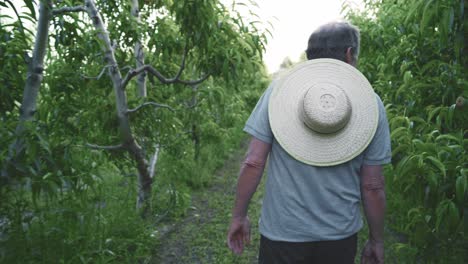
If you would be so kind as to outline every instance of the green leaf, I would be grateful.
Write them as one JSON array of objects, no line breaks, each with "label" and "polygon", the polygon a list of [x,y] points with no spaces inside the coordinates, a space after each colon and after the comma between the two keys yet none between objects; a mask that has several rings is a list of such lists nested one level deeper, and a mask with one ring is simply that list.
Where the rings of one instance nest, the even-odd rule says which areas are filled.
[{"label": "green leaf", "polygon": [[444,107],[438,107],[436,108],[435,108],[429,112],[427,121],[430,122],[431,122],[431,121],[434,117],[437,114],[443,111]]},{"label": "green leaf", "polygon": [[417,83],[415,83],[416,81],[411,84],[411,89],[415,91],[421,91],[431,89],[433,89],[434,84],[428,83],[423,82],[423,80],[417,80]]},{"label": "green leaf", "polygon": [[405,251],[406,250],[411,248],[408,244],[402,243],[394,243],[393,246],[394,247],[396,252],[400,254],[400,253]]},{"label": "green leaf", "polygon": [[460,174],[463,176],[467,176],[468,174],[468,169],[462,168],[460,170]]},{"label": "green leaf", "polygon": [[428,159],[435,167],[439,169],[439,171],[443,173],[444,179],[446,176],[446,169],[444,164],[438,159],[432,156],[427,156],[426,159]]},{"label": "green leaf", "polygon": [[406,144],[401,144],[399,145],[395,148],[392,150],[392,156],[394,156],[398,154],[399,153],[403,153],[408,149],[408,145]]},{"label": "green leaf", "polygon": [[418,217],[421,213],[421,209],[417,207],[413,207],[415,208],[411,208],[407,213],[408,218],[413,218]]},{"label": "green leaf", "polygon": [[402,136],[402,135],[406,135],[408,134],[408,130],[407,127],[400,127],[392,131],[390,137],[395,140],[396,140]]},{"label": "green leaf", "polygon": [[410,120],[421,124],[425,124],[427,123],[426,120],[423,119],[423,118],[415,116],[416,117],[410,117]]},{"label": "green leaf", "polygon": [[37,18],[36,19],[36,14],[34,4],[35,6],[35,1],[33,0],[24,0],[25,3],[31,13],[31,17],[36,20]]},{"label": "green leaf", "polygon": [[395,116],[389,121],[391,130],[392,129],[394,129],[397,127],[402,127],[409,128],[410,126],[410,121],[408,117],[404,116]]},{"label": "green leaf", "polygon": [[421,151],[425,151],[425,147],[424,146],[425,144],[421,139],[417,138],[411,141],[414,146],[416,150]]},{"label": "green leaf", "polygon": [[461,145],[462,143],[460,139],[460,138],[457,137],[453,135],[449,134],[442,134],[444,135],[437,136],[435,140],[436,140],[436,142],[440,143],[440,141],[445,140],[449,141],[452,140]]},{"label": "green leaf", "polygon": [[421,21],[421,27],[424,28],[428,27],[429,22],[430,24],[431,19],[436,11],[435,8],[431,8],[431,6],[434,1],[435,0],[430,0],[428,1],[427,1],[423,11],[423,15]]},{"label": "green leaf", "polygon": [[430,186],[435,189],[437,187],[438,183],[438,178],[436,174],[434,172],[430,171],[429,173],[428,171],[426,178]]},{"label": "green leaf", "polygon": [[455,230],[459,221],[460,218],[459,211],[454,202],[453,201],[449,201],[447,205],[447,208],[449,216],[449,227],[451,230]]},{"label": "green leaf", "polygon": [[448,200],[444,199],[446,200],[440,201],[436,209],[436,230],[439,231],[441,223],[443,222],[444,218],[444,217],[447,213],[447,204]]},{"label": "green leaf", "polygon": [[416,168],[417,169],[419,165],[421,159],[421,155],[411,155],[402,159],[398,164],[396,170],[396,175],[394,179],[396,180],[400,177],[402,177],[406,176]]},{"label": "green leaf", "polygon": [[448,110],[447,121],[446,119],[447,125],[447,126],[451,128],[452,126],[453,128],[453,118],[456,105],[454,104],[450,106]]},{"label": "green leaf", "polygon": [[413,138],[412,143],[414,146],[415,153],[416,152],[423,152],[436,153],[436,145],[433,143],[429,143],[421,141],[423,140],[418,139],[414,139]]},{"label": "green leaf", "polygon": [[408,83],[412,78],[412,76],[411,71],[406,71],[404,74],[403,79],[404,83]]},{"label": "green leaf", "polygon": [[[440,38],[441,44],[442,46],[446,46],[448,43],[447,44],[448,35],[451,30],[450,19],[451,14],[450,13],[451,10],[449,9],[445,9],[442,16],[441,21],[440,21],[438,26],[440,33]],[[453,14],[453,9],[452,12]]]},{"label": "green leaf", "polygon": [[466,176],[464,175],[457,177],[456,182],[456,197],[459,203],[462,204],[463,204],[467,189],[467,185],[468,185]]},{"label": "green leaf", "polygon": [[454,11],[453,7],[450,7],[449,21],[448,26],[449,32],[452,32],[454,21]]},{"label": "green leaf", "polygon": [[45,174],[42,178],[44,180],[46,180],[53,176],[52,173],[49,172]]}]

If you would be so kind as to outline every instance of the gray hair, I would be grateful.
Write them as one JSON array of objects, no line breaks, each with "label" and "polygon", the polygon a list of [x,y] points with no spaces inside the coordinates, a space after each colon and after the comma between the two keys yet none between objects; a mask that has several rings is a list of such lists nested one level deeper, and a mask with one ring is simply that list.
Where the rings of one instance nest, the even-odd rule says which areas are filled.
[{"label": "gray hair", "polygon": [[348,48],[351,48],[351,53],[355,63],[357,60],[359,52],[360,40],[360,34],[358,28],[346,21],[339,21],[325,24],[321,26],[310,35],[308,42],[308,46],[306,51],[307,59],[330,58],[337,59],[346,62],[346,52]]}]

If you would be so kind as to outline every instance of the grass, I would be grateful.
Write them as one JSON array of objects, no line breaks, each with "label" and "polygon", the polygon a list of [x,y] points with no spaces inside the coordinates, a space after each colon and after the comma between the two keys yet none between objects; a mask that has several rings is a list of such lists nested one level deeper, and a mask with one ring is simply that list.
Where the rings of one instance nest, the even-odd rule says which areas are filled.
[{"label": "grass", "polygon": [[121,178],[111,167],[105,167],[103,171],[103,184],[96,184],[94,188],[84,189],[80,192],[64,192],[52,199],[40,198],[35,206],[30,201],[30,191],[26,189],[22,192],[16,190],[7,197],[9,204],[2,204],[1,211],[4,220],[0,230],[0,263],[135,263],[146,259],[155,241],[151,236],[151,225],[146,221],[140,218],[136,212],[134,203],[135,191],[134,181]]},{"label": "grass", "polygon": [[263,191],[263,187],[259,185],[259,190],[253,198],[249,209],[252,226],[252,243],[246,249],[242,256],[236,256],[231,253],[226,244],[226,235],[228,226],[231,216],[231,212],[235,196],[235,187],[240,164],[245,148],[241,148],[240,150],[230,156],[226,162],[224,167],[218,171],[210,186],[206,188],[198,190],[192,193],[192,204],[188,212],[187,217],[174,224],[168,224],[160,229],[170,229],[160,239],[160,245],[155,251],[151,263],[256,263],[257,259],[259,239],[258,226],[258,218],[261,205],[260,202]]}]

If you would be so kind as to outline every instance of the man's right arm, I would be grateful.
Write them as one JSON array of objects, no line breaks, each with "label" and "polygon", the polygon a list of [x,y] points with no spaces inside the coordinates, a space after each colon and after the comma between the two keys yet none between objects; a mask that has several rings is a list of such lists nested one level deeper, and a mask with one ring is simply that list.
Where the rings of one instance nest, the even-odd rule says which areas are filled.
[{"label": "man's right arm", "polygon": [[231,224],[228,233],[227,241],[230,249],[237,254],[241,254],[244,247],[244,243],[250,243],[250,224],[247,216],[248,206],[251,199],[256,190],[261,179],[268,156],[271,149],[271,145],[253,137],[250,143],[248,152],[241,168],[238,180],[235,203],[232,215]]}]

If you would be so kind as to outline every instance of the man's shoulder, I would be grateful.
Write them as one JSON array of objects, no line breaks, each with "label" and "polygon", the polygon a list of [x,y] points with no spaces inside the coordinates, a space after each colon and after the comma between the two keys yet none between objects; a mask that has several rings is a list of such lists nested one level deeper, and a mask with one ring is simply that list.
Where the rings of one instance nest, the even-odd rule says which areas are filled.
[{"label": "man's shoulder", "polygon": [[385,110],[385,107],[383,101],[379,95],[378,93],[374,92],[377,102],[379,109],[380,111],[381,109]]}]

